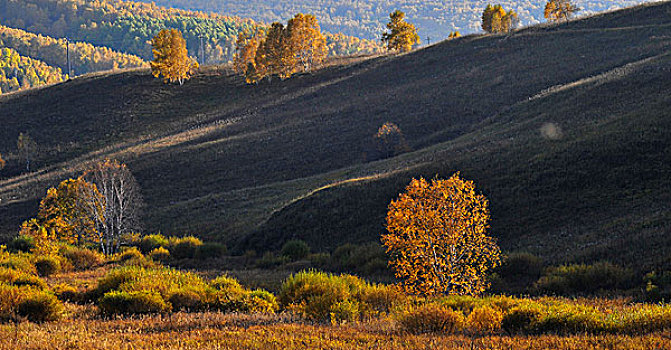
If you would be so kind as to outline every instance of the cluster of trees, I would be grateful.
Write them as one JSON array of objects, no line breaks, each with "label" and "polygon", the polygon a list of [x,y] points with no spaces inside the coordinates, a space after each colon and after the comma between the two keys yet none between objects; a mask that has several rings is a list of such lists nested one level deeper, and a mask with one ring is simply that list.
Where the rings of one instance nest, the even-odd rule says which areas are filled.
[{"label": "cluster of trees", "polygon": [[[128,1],[108,0],[93,1],[77,0],[28,0],[22,1],[0,0],[0,21],[5,25],[59,38],[68,37],[74,40],[87,42],[138,56],[147,61],[152,59],[150,40],[163,29],[172,28],[180,30],[187,43],[190,56],[199,58],[201,63],[218,63],[227,62],[233,58],[238,31],[254,31],[259,26],[251,20],[208,13],[159,7],[153,4]],[[334,36],[329,39],[330,52],[339,55],[359,52],[364,53],[373,52],[380,47],[374,43],[344,36]]]},{"label": "cluster of trees", "polygon": [[8,48],[0,48],[0,93],[16,91],[23,89],[46,84],[62,82],[65,78],[62,72],[59,68],[52,67],[41,61],[20,55],[16,50]]},{"label": "cluster of trees", "polygon": [[551,0],[547,2],[544,11],[544,17],[550,21],[554,22],[558,22],[562,20],[568,21],[574,14],[581,10],[570,0]]},{"label": "cluster of trees", "polygon": [[[67,72],[67,43],[65,39],[56,39],[48,36],[38,35],[19,29],[15,29],[0,25],[0,46],[14,49],[21,55],[40,60],[53,67],[60,68],[63,72]],[[148,65],[145,61],[136,56],[117,52],[106,47],[99,47],[83,42],[70,42],[70,63],[74,74],[83,74],[95,71],[134,67],[142,67]]]},{"label": "cluster of trees", "polygon": [[505,11],[501,5],[492,6],[489,3],[482,14],[482,28],[485,32],[492,33],[506,33],[515,29],[519,23],[518,15],[513,10]]},{"label": "cluster of trees", "polygon": [[236,43],[236,53],[234,59],[234,67],[238,73],[244,74],[248,82],[257,82],[265,77],[271,77],[276,75],[283,79],[288,77],[297,72],[307,72],[323,61],[327,53],[325,37],[321,33],[319,25],[313,15],[304,15],[299,13],[289,20],[286,26],[278,22],[272,23],[269,29],[265,30],[259,29],[253,32],[241,32],[238,36]]},{"label": "cluster of trees", "polygon": [[[426,0],[422,1],[408,0],[360,0],[356,1],[346,0],[296,0],[290,1],[266,0],[153,0],[159,5],[213,11],[250,18],[268,23],[290,17],[297,12],[312,13],[317,17],[324,31],[337,32],[368,39],[379,40],[379,34],[385,24],[387,15],[396,9],[404,10],[411,22],[418,24],[419,34],[423,39],[429,36],[433,42],[446,38],[450,31],[459,31],[465,34],[479,31],[481,27],[481,13],[490,0]],[[516,10],[523,26],[544,22],[543,2],[535,0],[500,0],[503,7]],[[646,0],[583,0],[579,2],[587,13],[594,13],[643,3]]]},{"label": "cluster of trees", "polygon": [[23,223],[19,234],[34,237],[37,252],[50,255],[57,248],[53,243],[57,241],[66,241],[73,244],[92,242],[98,244],[104,254],[112,254],[118,250],[123,235],[139,228],[140,210],[142,206],[142,200],[137,183],[126,165],[114,160],[105,160],[96,163],[77,178],[64,180],[56,187],[48,189],[45,197],[41,200],[37,216]]}]

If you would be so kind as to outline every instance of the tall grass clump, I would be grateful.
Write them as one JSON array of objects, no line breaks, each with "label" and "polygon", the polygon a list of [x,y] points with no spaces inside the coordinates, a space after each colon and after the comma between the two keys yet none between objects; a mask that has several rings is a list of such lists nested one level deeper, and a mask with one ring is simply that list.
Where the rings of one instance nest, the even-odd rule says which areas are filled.
[{"label": "tall grass clump", "polygon": [[402,296],[392,287],[370,284],[356,276],[348,275],[336,275],[313,271],[302,271],[287,278],[281,286],[279,297],[280,303],[286,309],[300,314],[311,320],[339,322],[346,321],[355,321],[365,317],[369,317],[380,312],[388,312],[394,304],[402,301]]},{"label": "tall grass clump", "polygon": [[460,312],[445,306],[434,303],[427,303],[411,309],[401,314],[398,320],[400,326],[404,331],[415,334],[428,333],[454,333],[460,331],[464,325],[464,315]]},{"label": "tall grass clump", "polygon": [[68,246],[61,250],[61,254],[64,258],[68,260],[75,270],[85,270],[94,268],[101,265],[105,262],[105,258],[103,254],[93,250],[84,248]]},{"label": "tall grass clump", "polygon": [[62,316],[64,308],[61,302],[50,292],[34,286],[25,285],[23,286],[0,283],[0,321],[5,321],[26,319],[33,322],[40,322],[56,320]]}]

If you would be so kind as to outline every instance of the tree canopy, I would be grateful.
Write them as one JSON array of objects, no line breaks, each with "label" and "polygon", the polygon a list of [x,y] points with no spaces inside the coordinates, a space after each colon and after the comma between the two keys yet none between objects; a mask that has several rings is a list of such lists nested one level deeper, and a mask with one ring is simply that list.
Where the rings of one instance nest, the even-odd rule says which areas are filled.
[{"label": "tree canopy", "polygon": [[463,180],[457,173],[446,180],[435,179],[430,182],[422,178],[412,180],[404,193],[390,203],[387,218],[387,234],[382,235],[382,241],[391,257],[389,263],[401,280],[401,285],[406,292],[423,295],[446,294],[480,294],[487,288],[486,273],[489,269],[498,265],[500,261],[500,250],[493,238],[487,235],[489,217],[488,202],[484,196],[475,192],[474,182]]},{"label": "tree canopy", "polygon": [[516,28],[519,22],[518,15],[512,10],[507,11],[500,5],[487,5],[482,15],[482,29],[489,33],[504,33],[509,32]]},{"label": "tree canopy", "polygon": [[401,11],[397,10],[390,14],[390,20],[386,26],[389,31],[382,34],[382,42],[386,44],[388,50],[394,51],[407,52],[411,50],[414,44],[420,44],[420,39],[417,33],[415,26],[405,21],[405,13]]},{"label": "tree canopy", "polygon": [[552,22],[558,22],[562,20],[568,21],[574,14],[581,10],[570,0],[551,0],[547,2],[544,11],[544,17],[548,20]]},{"label": "tree canopy", "polygon": [[181,85],[189,78],[193,70],[197,68],[198,64],[187,55],[186,42],[179,31],[175,29],[164,29],[155,36],[152,40],[154,59],[151,63],[152,74],[156,77],[163,76],[165,82],[173,82],[177,81]]}]

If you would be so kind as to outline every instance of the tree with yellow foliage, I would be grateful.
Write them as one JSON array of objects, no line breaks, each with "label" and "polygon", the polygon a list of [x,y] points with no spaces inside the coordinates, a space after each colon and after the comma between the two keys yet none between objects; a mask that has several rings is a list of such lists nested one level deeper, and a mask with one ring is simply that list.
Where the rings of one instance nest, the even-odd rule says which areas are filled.
[{"label": "tree with yellow foliage", "polygon": [[489,33],[504,33],[512,31],[517,26],[519,21],[518,16],[513,10],[505,11],[501,5],[497,5],[493,6],[488,4],[482,15],[482,29]]},{"label": "tree with yellow foliage", "polygon": [[58,187],[48,189],[46,196],[41,200],[37,217],[23,223],[20,234],[35,237],[37,250],[41,253],[47,253],[53,250],[53,244],[57,241],[64,241],[71,244],[81,244],[85,242],[99,242],[99,234],[95,223],[103,218],[105,207],[104,199],[100,194],[94,184],[90,183],[80,177],[62,181]]},{"label": "tree with yellow foliage", "polygon": [[446,180],[435,179],[430,182],[422,178],[412,180],[404,193],[390,203],[387,218],[387,234],[382,235],[382,241],[391,257],[389,264],[395,270],[396,276],[402,279],[401,285],[405,291],[412,294],[427,295],[443,294],[474,295],[482,293],[489,286],[485,276],[488,270],[499,265],[501,253],[494,239],[487,235],[489,217],[488,200],[481,194],[476,194],[474,182],[463,180],[458,173]]},{"label": "tree with yellow foliage", "polygon": [[198,64],[187,55],[186,43],[180,31],[176,29],[163,29],[151,41],[154,60],[150,62],[152,73],[155,77],[163,76],[165,82],[173,82],[177,81],[181,85],[189,78],[193,70],[198,68]]},{"label": "tree with yellow foliage", "polygon": [[253,31],[239,31],[236,42],[236,48],[234,56],[233,65],[235,72],[239,74],[245,74],[250,64],[254,66],[254,61],[259,44],[265,36],[264,31],[260,29]]},{"label": "tree with yellow foliage", "polygon": [[388,50],[393,51],[407,52],[411,50],[414,44],[420,44],[420,39],[417,33],[415,26],[405,21],[405,13],[401,11],[397,10],[390,14],[390,22],[388,22],[386,26],[389,31],[382,34],[382,42],[386,44]]},{"label": "tree with yellow foliage", "polygon": [[255,73],[251,81],[257,81],[267,76],[277,75],[283,79],[290,77],[295,70],[296,60],[295,56],[291,51],[289,36],[283,24],[278,22],[274,22],[269,29],[264,40],[262,40],[256,52],[254,63]]},{"label": "tree with yellow foliage", "polygon": [[575,13],[581,10],[580,8],[575,5],[572,1],[568,0],[551,0],[546,3],[544,13],[544,17],[551,22],[558,22],[563,19],[567,22]]},{"label": "tree with yellow foliage", "polygon": [[3,160],[1,153],[0,155],[0,170],[1,170],[5,167],[6,163],[4,159]]},{"label": "tree with yellow foliage", "polygon": [[320,31],[320,27],[314,15],[309,14],[305,15],[298,13],[288,23],[286,30],[288,31],[289,43],[291,46],[291,51],[300,65],[301,70],[308,73],[314,66],[320,64],[325,58],[327,54],[326,44],[326,40]]},{"label": "tree with yellow foliage", "polygon": [[462,36],[460,32],[458,31],[453,31],[455,32],[450,32],[448,36],[448,39],[454,39],[458,38]]}]

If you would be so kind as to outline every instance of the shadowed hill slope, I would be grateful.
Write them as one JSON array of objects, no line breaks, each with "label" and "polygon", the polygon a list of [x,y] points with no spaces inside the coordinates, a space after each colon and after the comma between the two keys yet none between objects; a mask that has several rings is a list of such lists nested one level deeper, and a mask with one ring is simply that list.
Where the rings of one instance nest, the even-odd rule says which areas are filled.
[{"label": "shadowed hill slope", "polygon": [[[639,7],[551,27],[533,27],[508,36],[472,36],[445,42],[402,56],[373,58],[349,65],[326,68],[314,74],[246,86],[240,78],[208,70],[182,86],[164,85],[142,70],[86,77],[43,89],[0,97],[0,150],[9,162],[0,181],[0,229],[6,234],[14,233],[21,220],[31,215],[46,188],[79,171],[88,161],[113,156],[127,163],[138,178],[147,202],[146,230],[170,233],[191,233],[258,250],[274,249],[290,238],[306,239],[316,250],[331,249],[345,242],[376,241],[383,228],[386,206],[414,176],[447,176],[459,170],[491,199],[492,231],[506,250],[525,249],[554,261],[609,259],[639,268],[671,265],[665,252],[671,245],[671,124],[671,6],[669,2]],[[371,162],[364,157],[378,128],[387,121],[398,124],[414,151],[392,158]],[[38,172],[20,175],[18,157],[12,153],[18,132],[28,132],[42,147]]]}]

